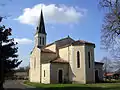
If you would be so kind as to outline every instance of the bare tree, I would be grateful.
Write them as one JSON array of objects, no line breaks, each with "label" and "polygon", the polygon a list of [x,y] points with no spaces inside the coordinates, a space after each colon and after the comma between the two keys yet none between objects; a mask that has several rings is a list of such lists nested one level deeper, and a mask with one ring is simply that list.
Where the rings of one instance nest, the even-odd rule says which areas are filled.
[{"label": "bare tree", "polygon": [[114,68],[115,72],[118,71],[120,71],[120,60],[114,60],[113,64],[114,62]]},{"label": "bare tree", "polygon": [[100,0],[99,3],[99,4],[105,11],[104,21],[102,25],[101,34],[101,40],[102,48],[107,50],[110,51],[114,58],[120,59],[120,0]]},{"label": "bare tree", "polygon": [[102,58],[101,62],[105,63],[104,64],[103,67],[104,73],[112,72],[112,70],[114,67],[113,68],[113,64],[112,60],[111,60],[106,56]]},{"label": "bare tree", "polygon": [[[111,60],[106,56],[102,58],[101,62],[105,63],[104,64],[103,67],[104,75],[106,76],[106,74],[112,72],[114,68],[112,60]],[[107,79],[105,76],[105,82]]]}]

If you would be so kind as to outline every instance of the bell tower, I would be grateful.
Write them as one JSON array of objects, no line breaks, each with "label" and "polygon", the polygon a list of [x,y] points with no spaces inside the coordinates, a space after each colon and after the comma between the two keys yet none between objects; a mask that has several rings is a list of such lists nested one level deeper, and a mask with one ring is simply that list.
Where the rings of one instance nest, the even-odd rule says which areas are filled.
[{"label": "bell tower", "polygon": [[35,35],[35,46],[39,47],[40,48],[46,45],[46,38],[47,32],[46,34],[44,21],[42,10],[41,11],[41,12],[38,24],[36,30],[37,28]]}]

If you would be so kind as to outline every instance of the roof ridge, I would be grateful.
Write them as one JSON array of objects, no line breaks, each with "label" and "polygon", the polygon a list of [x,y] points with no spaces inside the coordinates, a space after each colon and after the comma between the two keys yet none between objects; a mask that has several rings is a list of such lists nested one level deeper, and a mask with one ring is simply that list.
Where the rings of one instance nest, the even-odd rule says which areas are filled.
[{"label": "roof ridge", "polygon": [[73,39],[69,36],[62,38],[58,40],[54,41],[53,42],[48,44],[44,47],[42,48],[44,48],[50,45],[55,44],[55,43],[63,40],[69,38],[75,41],[74,39]]},{"label": "roof ridge", "polygon": [[75,41],[84,41],[89,43],[93,43],[91,41],[83,40],[80,39]]},{"label": "roof ridge", "polygon": [[55,54],[57,53],[49,49],[42,48],[41,51],[42,52],[51,53],[55,53]]},{"label": "roof ridge", "polygon": [[80,42],[78,41],[85,43],[95,44],[93,42],[85,40],[77,40],[74,42]]},{"label": "roof ridge", "polygon": [[52,62],[55,63],[70,63],[64,59],[60,57],[55,57],[57,58],[53,58],[55,59],[50,61],[52,64]]},{"label": "roof ridge", "polygon": [[[70,36],[66,36],[68,37],[65,37],[55,41],[54,42],[60,41],[68,38],[72,39]],[[73,39],[73,40],[74,40],[75,39]]]}]

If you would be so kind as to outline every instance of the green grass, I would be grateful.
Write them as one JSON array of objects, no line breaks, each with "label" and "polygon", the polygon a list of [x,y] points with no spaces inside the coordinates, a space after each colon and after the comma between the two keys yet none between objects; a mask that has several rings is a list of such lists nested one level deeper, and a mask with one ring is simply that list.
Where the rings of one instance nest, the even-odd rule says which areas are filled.
[{"label": "green grass", "polygon": [[118,83],[106,83],[92,84],[47,84],[33,83],[27,81],[23,83],[25,84],[36,87],[37,88],[47,89],[50,90],[50,89],[55,90],[120,90],[120,84]]}]

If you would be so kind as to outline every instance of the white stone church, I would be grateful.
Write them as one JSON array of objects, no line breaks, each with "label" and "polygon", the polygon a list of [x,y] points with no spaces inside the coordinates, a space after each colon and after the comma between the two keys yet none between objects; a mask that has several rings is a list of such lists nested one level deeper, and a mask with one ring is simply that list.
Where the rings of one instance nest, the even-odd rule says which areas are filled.
[{"label": "white stone church", "polygon": [[41,10],[41,12],[40,19],[38,24],[36,32],[34,37],[35,39],[35,45],[30,55],[30,67],[29,76],[30,82],[36,82],[48,84],[55,83],[79,83],[84,84],[89,83],[93,83],[97,80],[95,79],[103,80],[103,73],[102,66],[103,68],[103,63],[99,62],[95,62],[94,57],[94,52],[95,44],[93,43],[82,40],[77,40],[77,41],[68,36],[68,37],[55,41],[52,43],[46,45],[46,36],[47,34],[45,30],[44,20],[43,15]]}]

